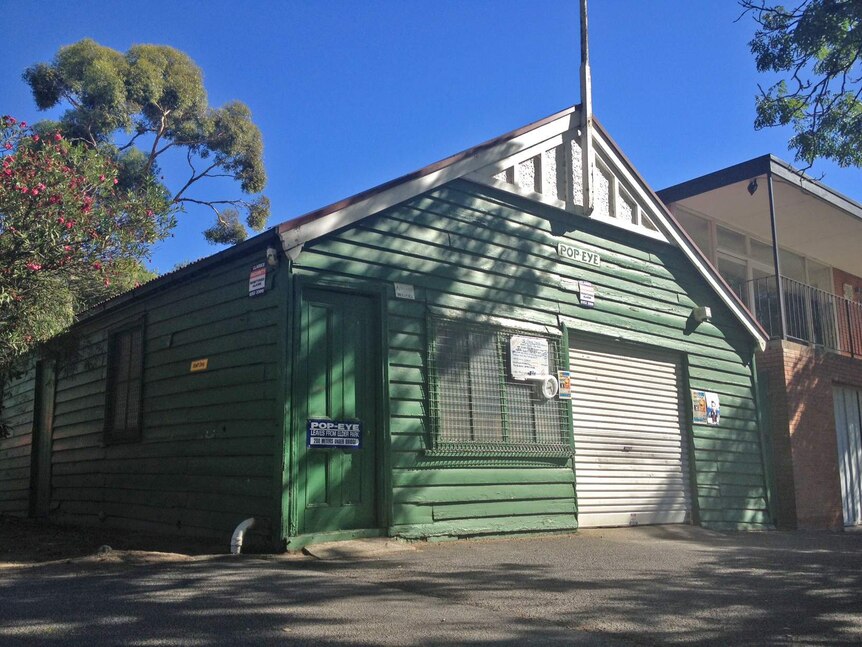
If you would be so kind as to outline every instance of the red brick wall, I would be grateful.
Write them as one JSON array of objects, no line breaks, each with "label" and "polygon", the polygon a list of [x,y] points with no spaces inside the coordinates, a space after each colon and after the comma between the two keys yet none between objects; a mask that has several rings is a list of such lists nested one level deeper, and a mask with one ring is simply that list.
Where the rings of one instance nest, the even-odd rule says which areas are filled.
[{"label": "red brick wall", "polygon": [[833,275],[835,294],[844,297],[844,284],[850,284],[854,289],[854,295],[853,300],[857,302],[862,302],[862,278],[848,273],[834,267]]},{"label": "red brick wall", "polygon": [[862,388],[862,360],[856,359],[794,343],[775,341],[758,358],[758,367],[769,376],[769,407],[777,497],[778,522],[780,527],[819,528],[841,528],[843,524],[833,400],[833,384],[844,384]]},{"label": "red brick wall", "polygon": [[757,356],[757,365],[761,381],[765,373],[768,396],[766,404],[768,408],[766,418],[770,426],[770,436],[772,453],[771,460],[775,484],[772,505],[778,528],[796,528],[796,518],[795,484],[793,470],[789,429],[788,410],[783,350],[780,344],[771,341],[766,350]]},{"label": "red brick wall", "polygon": [[[853,350],[858,355],[862,350],[862,309],[857,305],[839,305],[836,318],[838,326],[840,348],[845,351]],[[857,303],[862,303],[862,278],[853,275],[838,269],[833,269],[834,288],[837,295],[845,297],[844,284],[852,286],[851,300]]]}]

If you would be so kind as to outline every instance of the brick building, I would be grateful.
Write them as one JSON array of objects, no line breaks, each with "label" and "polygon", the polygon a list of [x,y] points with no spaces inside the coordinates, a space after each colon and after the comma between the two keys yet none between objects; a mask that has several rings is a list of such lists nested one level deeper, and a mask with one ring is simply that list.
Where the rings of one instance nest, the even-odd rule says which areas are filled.
[{"label": "brick building", "polygon": [[862,206],[769,154],[668,188],[658,193],[690,235],[769,333],[772,341],[757,356],[760,389],[767,395],[761,413],[771,430],[772,476],[776,492],[775,511],[778,527],[837,528],[862,525],[862,442],[860,438],[862,391],[862,295]]}]

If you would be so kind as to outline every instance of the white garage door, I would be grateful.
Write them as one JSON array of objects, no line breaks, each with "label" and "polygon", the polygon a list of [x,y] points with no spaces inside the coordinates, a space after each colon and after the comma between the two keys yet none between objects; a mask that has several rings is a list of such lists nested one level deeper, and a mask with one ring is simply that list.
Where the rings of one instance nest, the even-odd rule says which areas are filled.
[{"label": "white garage door", "polygon": [[579,525],[583,527],[678,523],[690,522],[690,502],[687,445],[684,441],[680,420],[680,365],[676,356],[629,348],[624,345],[574,338],[570,339],[570,369],[572,373],[572,401]]},{"label": "white garage door", "polygon": [[862,426],[862,408],[860,404],[862,393],[857,389],[845,387],[834,387],[834,404],[836,425],[838,457],[843,508],[844,526],[862,525],[862,436],[859,431]]}]

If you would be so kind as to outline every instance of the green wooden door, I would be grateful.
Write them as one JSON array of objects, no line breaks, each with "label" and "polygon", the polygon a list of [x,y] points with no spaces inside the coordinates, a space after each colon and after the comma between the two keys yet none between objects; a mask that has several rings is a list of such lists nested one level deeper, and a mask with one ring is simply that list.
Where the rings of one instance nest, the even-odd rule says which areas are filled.
[{"label": "green wooden door", "polygon": [[[361,295],[307,288],[303,292],[296,401],[298,415],[295,424],[294,444],[297,460],[298,529],[301,534],[346,530],[374,528],[378,525],[376,495],[376,459],[380,438],[377,393],[379,362],[379,333],[374,300]],[[307,446],[306,424],[309,419],[362,422],[362,445],[360,449],[350,449]]]}]

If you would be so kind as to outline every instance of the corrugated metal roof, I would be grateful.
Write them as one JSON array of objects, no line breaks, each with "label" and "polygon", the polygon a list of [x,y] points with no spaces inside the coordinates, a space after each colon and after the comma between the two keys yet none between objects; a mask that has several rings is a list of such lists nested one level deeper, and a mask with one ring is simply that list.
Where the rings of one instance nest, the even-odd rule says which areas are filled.
[{"label": "corrugated metal roof", "polygon": [[203,257],[184,266],[165,273],[137,287],[105,300],[92,306],[77,316],[77,323],[88,320],[97,315],[113,309],[159,289],[163,288],[197,272],[213,264],[244,252],[250,248],[263,243],[268,237],[278,242],[277,228],[270,228],[264,232],[207,257]]}]

